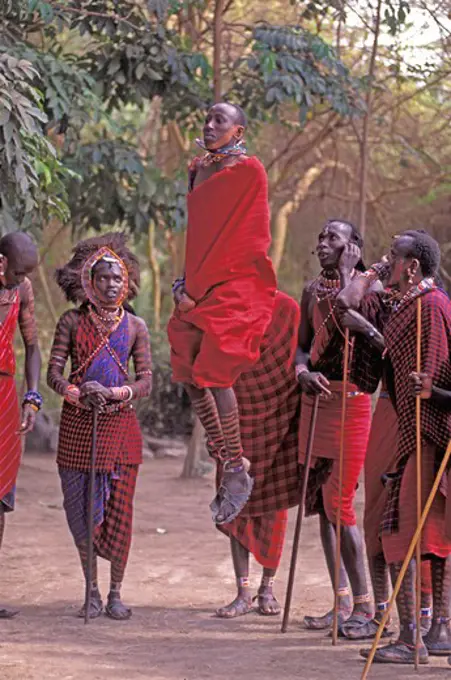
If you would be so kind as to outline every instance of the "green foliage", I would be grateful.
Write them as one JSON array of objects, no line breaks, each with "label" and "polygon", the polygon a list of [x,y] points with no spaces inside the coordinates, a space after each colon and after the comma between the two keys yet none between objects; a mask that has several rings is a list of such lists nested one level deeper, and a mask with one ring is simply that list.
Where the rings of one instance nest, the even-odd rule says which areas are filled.
[{"label": "green foliage", "polygon": [[261,24],[254,29],[251,42],[252,53],[239,64],[235,77],[235,88],[239,93],[240,99],[248,109],[253,119],[261,118],[263,110],[269,110],[281,117],[280,107],[287,103],[295,103],[298,108],[300,124],[305,124],[309,112],[315,107],[329,108],[344,117],[359,114],[364,106],[358,95],[359,81],[351,77],[347,68],[338,58],[333,48],[322,39],[299,27],[271,26]]},{"label": "green foliage", "polygon": [[399,0],[395,2],[391,0],[386,0],[386,5],[384,13],[384,19],[391,35],[395,36],[404,25],[407,19],[407,17],[410,11],[410,3],[404,0]]}]

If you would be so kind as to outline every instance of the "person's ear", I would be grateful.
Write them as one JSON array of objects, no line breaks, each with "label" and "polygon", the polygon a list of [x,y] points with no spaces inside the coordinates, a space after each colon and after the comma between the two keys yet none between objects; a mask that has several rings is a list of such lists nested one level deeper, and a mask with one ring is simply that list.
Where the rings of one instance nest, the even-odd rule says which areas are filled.
[{"label": "person's ear", "polygon": [[244,132],[244,127],[241,125],[237,126],[236,127],[234,135],[234,136],[237,141],[239,141],[243,138]]}]

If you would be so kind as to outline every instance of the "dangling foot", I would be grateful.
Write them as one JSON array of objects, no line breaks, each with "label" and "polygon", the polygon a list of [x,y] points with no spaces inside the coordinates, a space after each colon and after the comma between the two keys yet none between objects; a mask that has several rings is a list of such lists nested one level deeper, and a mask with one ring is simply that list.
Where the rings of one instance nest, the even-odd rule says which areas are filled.
[{"label": "dangling foot", "polygon": [[272,587],[264,586],[260,586],[257,597],[253,598],[258,600],[257,612],[264,616],[274,616],[279,615],[281,611],[281,607],[279,603],[273,593]]},{"label": "dangling foot", "polygon": [[448,656],[451,652],[451,633],[449,623],[449,619],[442,619],[441,618],[432,620],[431,628],[424,638],[424,643],[428,651],[430,656]]},{"label": "dangling foot", "polygon": [[[101,614],[103,610],[103,605],[100,593],[98,589],[91,590],[89,605],[89,619],[93,619],[98,618]],[[77,616],[80,618],[85,618],[85,603],[79,611]]]},{"label": "dangling foot", "polygon": [[221,525],[230,522],[237,517],[246,504],[251,494],[254,482],[247,471],[249,461],[243,458],[242,463],[232,467],[225,464],[221,483],[218,491],[210,506],[212,513],[212,519],[216,524]]},{"label": "dangling foot", "polygon": [[110,618],[117,620],[127,620],[131,618],[132,614],[132,610],[124,605],[121,600],[120,592],[116,591],[110,591],[105,609],[105,614]]},{"label": "dangling foot", "polygon": [[[415,664],[415,646],[407,643],[399,639],[398,641],[377,649],[374,659],[374,663],[399,664]],[[422,644],[419,651],[419,663],[423,665],[429,663],[428,651],[424,645]],[[362,649],[359,653],[363,658],[367,659],[371,650],[367,649]]]},{"label": "dangling foot", "polygon": [[252,611],[252,599],[250,595],[242,595],[238,594],[236,598],[229,604],[216,610],[216,616],[220,618],[232,619],[246,614]]},{"label": "dangling foot", "polygon": [[16,616],[19,612],[19,610],[13,610],[0,607],[0,619],[10,619]]}]

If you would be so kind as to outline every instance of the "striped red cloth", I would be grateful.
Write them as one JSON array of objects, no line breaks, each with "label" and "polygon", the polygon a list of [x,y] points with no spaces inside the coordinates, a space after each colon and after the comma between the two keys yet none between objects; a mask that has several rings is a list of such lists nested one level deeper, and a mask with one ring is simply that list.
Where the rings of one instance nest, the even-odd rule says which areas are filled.
[{"label": "striped red cloth", "polygon": [[286,528],[287,516],[286,509],[299,503],[299,476],[297,456],[300,407],[300,389],[294,374],[293,364],[297,343],[297,332],[299,324],[299,306],[292,298],[281,292],[277,292],[272,320],[262,342],[260,361],[249,371],[242,374],[234,386],[239,406],[241,432],[244,454],[251,462],[251,474],[254,479],[254,487],[250,499],[238,518],[232,522],[218,527],[224,533],[235,536],[239,542],[250,550],[263,567],[276,569],[280,561]]}]

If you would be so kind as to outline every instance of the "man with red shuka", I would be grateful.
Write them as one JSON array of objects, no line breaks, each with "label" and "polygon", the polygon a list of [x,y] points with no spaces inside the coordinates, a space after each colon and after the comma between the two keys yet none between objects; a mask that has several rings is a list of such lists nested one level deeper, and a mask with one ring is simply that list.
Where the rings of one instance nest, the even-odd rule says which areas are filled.
[{"label": "man with red shuka", "polygon": [[[314,281],[308,283],[302,294],[298,349],[296,359],[296,373],[303,392],[302,399],[300,431],[300,464],[304,465],[313,403],[316,395],[320,395],[318,417],[307,497],[307,514],[319,513],[321,538],[331,581],[334,585],[336,545],[336,518],[340,494],[338,478],[342,400],[344,335],[335,315],[336,299],[342,285],[341,278],[352,280],[356,274],[356,267],[364,267],[360,260],[361,236],[352,224],[336,219],[328,221],[319,235],[317,251],[322,271]],[[372,606],[366,580],[362,537],[356,523],[356,515],[353,505],[358,479],[363,467],[371,421],[371,397],[358,389],[352,382],[348,382],[347,397],[341,519],[342,527],[341,550],[343,559],[340,568],[339,599],[339,633],[346,619],[355,626],[364,625],[372,616]],[[333,611],[319,617],[306,616],[304,621],[307,628],[316,630],[331,628],[333,620]],[[358,254],[354,261],[342,257],[349,243],[356,243]],[[353,601],[349,595],[348,577],[351,585]],[[351,366],[353,361],[351,344]]]},{"label": "man with red shuka", "polygon": [[247,471],[247,462],[244,458],[240,430],[238,406],[233,386],[241,374],[251,368],[259,358],[261,341],[271,319],[276,288],[276,278],[267,253],[270,243],[269,215],[266,172],[257,157],[248,157],[243,142],[246,119],[241,107],[228,103],[219,103],[209,110],[204,127],[204,140],[197,142],[207,153],[191,164],[189,176],[188,217],[185,276],[175,281],[173,288],[176,307],[168,325],[173,380],[184,384],[196,412],[207,433],[209,450],[221,465],[221,483],[211,506],[214,522],[223,524],[234,519],[246,504],[252,489],[252,480]]},{"label": "man with red shuka", "polygon": [[[421,296],[422,331],[421,346],[422,370],[431,377],[437,389],[445,389],[451,382],[451,304],[448,297],[438,288],[435,281],[440,261],[440,251],[437,242],[424,232],[406,231],[394,239],[389,257],[372,267],[363,275],[354,279],[339,296],[339,305],[345,309],[357,309],[383,333],[386,347],[385,381],[398,415],[399,432],[394,464],[384,477],[387,485],[387,499],[381,524],[382,546],[386,562],[390,565],[393,584],[398,575],[416,526],[416,411],[410,376],[416,365],[417,299]],[[431,627],[420,647],[420,663],[427,663],[429,654],[443,655],[451,652],[451,635],[449,627],[451,572],[446,568],[451,549],[451,541],[446,530],[447,503],[444,493],[439,493],[435,499],[422,533],[421,557],[430,559],[432,575],[433,615]],[[423,506],[432,486],[437,466],[451,436],[451,413],[429,398],[423,402],[421,412],[422,450],[422,497]],[[400,622],[400,635],[396,643],[377,650],[374,660],[381,663],[409,664],[414,662],[416,637],[415,610],[415,560],[411,560],[397,599]],[[375,279],[387,280],[390,286],[399,286],[399,295],[395,298],[376,292],[366,295]],[[368,652],[362,649],[361,655],[367,656]]]},{"label": "man with red shuka", "polygon": [[226,524],[218,525],[218,529],[229,536],[238,593],[232,603],[217,610],[217,615],[222,618],[233,618],[252,611],[252,598],[249,580],[249,554],[251,553],[264,569],[257,597],[257,611],[263,615],[278,615],[280,606],[273,592],[273,584],[280,561],[285,538],[289,508],[299,503],[298,435],[300,408],[300,389],[293,370],[293,363],[297,346],[297,331],[299,324],[299,305],[290,296],[277,291],[272,319],[262,341],[260,359],[249,371],[242,373],[234,386],[239,408],[242,443],[252,466],[254,485],[249,501],[238,517]]},{"label": "man with red shuka", "polygon": [[[38,391],[41,362],[34,309],[34,299],[32,286],[27,276],[34,270],[38,263],[37,247],[26,233],[16,232],[4,236],[0,241],[0,427],[0,548],[2,543],[5,525],[5,513],[14,510],[16,479],[19,467],[22,448],[21,436],[31,431],[35,423],[36,413],[42,406],[42,398]],[[15,373],[16,365],[13,342],[18,321],[25,348],[25,373],[28,390],[22,401],[22,416],[20,416],[15,383]],[[19,612],[0,607],[0,618],[11,618]]]}]

